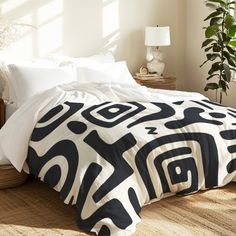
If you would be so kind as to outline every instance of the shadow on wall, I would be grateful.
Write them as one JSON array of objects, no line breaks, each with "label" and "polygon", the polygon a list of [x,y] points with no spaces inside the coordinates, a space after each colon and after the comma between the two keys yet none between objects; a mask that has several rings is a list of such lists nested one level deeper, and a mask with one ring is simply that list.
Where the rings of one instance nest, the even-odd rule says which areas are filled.
[{"label": "shadow on wall", "polygon": [[6,49],[4,53],[7,57],[16,57],[20,59],[22,58],[26,59],[45,55],[49,53],[58,52],[62,51],[63,39],[63,1],[61,0],[44,1],[16,0],[6,0],[1,3],[1,11],[2,19],[7,22],[12,21],[26,23],[32,25],[37,29],[29,27],[19,40]]},{"label": "shadow on wall", "polygon": [[[0,22],[5,21],[16,21],[30,24],[36,27],[36,29],[28,27],[21,38],[4,51],[4,58],[13,59],[28,59],[38,57],[43,57],[49,54],[56,53],[71,56],[87,56],[105,51],[112,51],[117,60],[127,60],[129,68],[131,72],[136,72],[139,67],[146,64],[146,49],[144,45],[144,32],[145,26],[154,26],[158,24],[162,26],[170,25],[173,39],[171,47],[162,51],[167,52],[166,62],[167,74],[175,75],[181,79],[182,75],[179,71],[182,66],[181,62],[175,63],[176,58],[180,58],[179,52],[183,51],[182,45],[179,39],[182,32],[179,28],[184,28],[182,20],[184,2],[176,2],[161,0],[149,0],[148,2],[143,0],[96,0],[72,0],[68,1],[64,0],[0,0],[0,14],[2,18]],[[171,14],[166,14],[167,10]],[[177,70],[177,74],[173,73]]]},{"label": "shadow on wall", "polygon": [[[49,54],[56,53],[68,53],[74,56],[80,55],[85,56],[102,51],[115,51],[118,46],[118,41],[120,37],[119,14],[119,0],[106,0],[98,1],[95,5],[93,0],[90,4],[81,4],[80,8],[73,9],[73,4],[68,5],[68,1],[58,0],[42,0],[38,1],[26,0],[2,0],[0,4],[0,13],[2,17],[1,22],[8,22],[12,21],[29,24],[35,26],[36,28],[29,27],[25,30],[20,39],[8,48],[4,50],[4,55],[10,59],[12,58],[27,59],[37,57],[42,57]],[[96,7],[96,15],[91,13],[91,7]],[[70,39],[74,31],[74,41]],[[69,34],[70,40],[67,36]]]}]

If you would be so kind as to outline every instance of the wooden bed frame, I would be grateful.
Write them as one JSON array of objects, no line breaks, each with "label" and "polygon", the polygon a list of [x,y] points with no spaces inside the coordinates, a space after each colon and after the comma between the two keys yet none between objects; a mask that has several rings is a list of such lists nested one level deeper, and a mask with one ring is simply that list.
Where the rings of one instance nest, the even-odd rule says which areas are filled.
[{"label": "wooden bed frame", "polygon": [[5,121],[5,105],[3,99],[0,98],[0,128],[4,125]]},{"label": "wooden bed frame", "polygon": [[[0,165],[0,189],[2,189],[14,187],[18,186],[22,184],[27,180],[28,176],[28,175],[22,172],[23,173],[19,173],[13,166],[9,164],[10,165]],[[5,104],[3,100],[3,99],[0,98],[0,128],[4,125],[5,121]]]}]

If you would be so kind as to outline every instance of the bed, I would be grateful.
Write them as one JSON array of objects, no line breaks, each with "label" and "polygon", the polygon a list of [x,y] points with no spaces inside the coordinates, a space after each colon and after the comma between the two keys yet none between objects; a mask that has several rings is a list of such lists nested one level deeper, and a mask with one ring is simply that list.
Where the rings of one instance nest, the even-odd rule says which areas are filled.
[{"label": "bed", "polygon": [[[14,87],[17,110],[9,119],[0,131],[0,156],[6,157],[18,171],[23,170],[41,180],[59,192],[61,200],[65,203],[77,206],[77,224],[82,230],[94,232],[98,235],[131,235],[140,221],[139,213],[142,207],[151,203],[176,194],[181,195],[190,194],[202,190],[224,186],[232,181],[236,181],[236,160],[235,156],[236,122],[236,110],[211,102],[201,94],[175,91],[149,89],[135,83],[128,71],[125,62],[113,62],[99,63],[91,67],[80,62],[76,61],[70,71],[57,71],[54,80],[46,77],[55,73],[55,68],[9,66],[15,77]],[[59,63],[64,66],[72,63]],[[33,83],[31,77],[36,77]],[[46,84],[49,79],[51,84]]]}]

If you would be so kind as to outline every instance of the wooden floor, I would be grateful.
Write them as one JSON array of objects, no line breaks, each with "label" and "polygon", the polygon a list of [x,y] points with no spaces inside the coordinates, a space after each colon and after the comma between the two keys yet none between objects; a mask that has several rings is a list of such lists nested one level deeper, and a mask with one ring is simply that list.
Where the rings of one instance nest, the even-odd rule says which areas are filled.
[{"label": "wooden floor", "polygon": [[[224,235],[231,236],[236,235],[236,183],[231,183],[227,187],[201,192],[193,195],[167,198],[143,208],[141,215],[142,221],[138,224],[135,236],[175,235]],[[40,235],[51,236],[64,235],[66,236],[89,235],[79,230],[76,225],[76,208],[62,203],[57,192],[50,189],[42,183],[30,180],[24,185],[17,188],[0,191],[0,236],[25,235]]]}]

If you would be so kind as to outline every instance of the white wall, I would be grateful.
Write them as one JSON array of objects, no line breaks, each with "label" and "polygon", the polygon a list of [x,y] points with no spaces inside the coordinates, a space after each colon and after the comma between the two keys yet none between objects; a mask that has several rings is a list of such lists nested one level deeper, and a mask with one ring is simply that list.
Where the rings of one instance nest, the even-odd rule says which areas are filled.
[{"label": "white wall", "polygon": [[60,52],[72,56],[87,56],[99,52],[109,50],[113,50],[117,60],[126,60],[130,69],[133,73],[138,70],[140,66],[145,64],[144,30],[145,26],[154,26],[157,24],[161,26],[169,25],[171,30],[171,39],[172,43],[170,47],[162,48],[167,57],[165,58],[166,66],[165,73],[176,76],[178,80],[178,89],[184,89],[185,73],[184,69],[185,63],[184,59],[185,53],[185,28],[186,10],[185,8],[186,0],[83,0],[2,0],[0,3],[0,8],[4,19],[18,19],[23,18],[23,22],[27,22],[36,26],[38,30],[30,28],[26,29],[25,35],[5,52],[5,55],[15,58],[29,58],[41,56],[50,53],[56,53]]},{"label": "white wall", "polygon": [[[63,53],[72,56],[86,56],[108,50],[112,50],[117,60],[126,60],[129,68],[132,73],[136,72],[140,66],[145,65],[144,26],[154,26],[157,24],[161,26],[169,25],[171,30],[171,46],[162,48],[166,56],[165,61],[166,63],[165,74],[177,76],[178,89],[183,90],[195,91],[203,93],[213,100],[215,99],[215,92],[210,92],[204,93],[203,89],[205,88],[208,66],[201,68],[198,66],[204,61],[205,57],[204,51],[200,49],[204,39],[203,20],[209,13],[204,0],[0,0],[0,10],[4,20],[19,19],[34,25],[38,29],[27,28],[23,37],[4,52],[2,56],[10,58],[22,58],[26,59],[43,56],[52,53]],[[236,83],[231,83],[228,96],[223,99],[224,104],[231,106],[236,107],[236,100],[233,93],[236,88]]]},{"label": "white wall", "polygon": [[[211,99],[215,101],[215,92],[210,91],[204,93],[203,91],[206,84],[206,78],[208,74],[209,66],[205,66],[201,68],[199,66],[205,59],[205,55],[204,50],[201,49],[201,45],[204,40],[204,31],[202,28],[207,25],[203,20],[209,15],[210,11],[205,5],[205,0],[186,0],[186,22],[187,26],[186,28],[187,32],[186,37],[187,42],[186,47],[186,89],[190,91],[195,91],[203,93]],[[230,85],[230,89],[227,96],[223,96],[223,104],[234,107],[236,108],[236,101],[234,93],[236,89],[236,83],[231,81]]]}]

